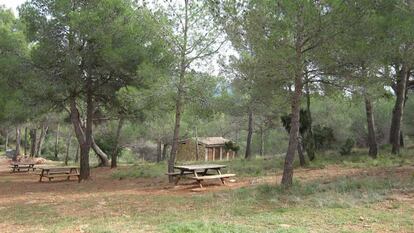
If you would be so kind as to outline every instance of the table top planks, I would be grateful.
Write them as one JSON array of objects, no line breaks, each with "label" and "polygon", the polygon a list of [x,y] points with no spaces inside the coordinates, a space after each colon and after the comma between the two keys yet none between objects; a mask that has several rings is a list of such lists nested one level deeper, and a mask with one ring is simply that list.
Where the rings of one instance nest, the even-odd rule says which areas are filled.
[{"label": "table top planks", "polygon": [[227,165],[211,164],[198,164],[196,165],[182,165],[174,166],[174,168],[181,170],[192,171],[196,170],[211,169],[219,169],[227,167],[225,166]]},{"label": "table top planks", "polygon": [[75,166],[64,166],[60,167],[54,166],[51,166],[47,167],[37,167],[37,169],[46,170],[51,170],[56,169],[56,170],[60,169],[58,170],[63,169],[79,169],[79,167]]}]

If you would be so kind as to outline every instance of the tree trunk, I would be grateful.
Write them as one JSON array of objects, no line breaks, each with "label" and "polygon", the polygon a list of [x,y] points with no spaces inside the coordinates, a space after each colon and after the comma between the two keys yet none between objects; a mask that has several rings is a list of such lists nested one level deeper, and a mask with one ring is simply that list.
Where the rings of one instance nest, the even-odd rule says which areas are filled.
[{"label": "tree trunk", "polygon": [[79,155],[80,147],[78,143],[77,148],[75,155],[75,161],[73,162],[78,163],[79,159]]},{"label": "tree trunk", "polygon": [[293,165],[295,154],[297,148],[299,132],[300,122],[300,102],[302,93],[303,83],[303,63],[302,59],[303,33],[304,29],[303,18],[303,5],[301,5],[299,10],[297,14],[297,31],[295,41],[295,80],[294,85],[295,89],[291,101],[291,111],[292,115],[291,122],[291,127],[289,135],[289,143],[288,148],[285,159],[284,166],[283,174],[281,184],[284,188],[288,188],[292,186],[293,182]]},{"label": "tree trunk", "polygon": [[37,135],[37,129],[31,129],[30,132],[31,145],[30,152],[30,157],[34,157],[36,152],[36,145],[37,139],[36,141]]},{"label": "tree trunk", "polygon": [[109,165],[108,155],[103,151],[102,150],[96,143],[94,139],[94,137],[92,137],[92,148],[98,157],[98,158],[100,162],[98,166],[103,167],[108,167]]},{"label": "tree trunk", "polygon": [[41,127],[41,131],[37,144],[36,152],[35,157],[40,157],[41,155],[41,153],[44,141],[48,128],[48,126],[42,123]]},{"label": "tree trunk", "polygon": [[168,144],[164,144],[163,146],[162,155],[162,160],[164,161],[166,159],[167,153]]},{"label": "tree trunk", "polygon": [[123,128],[124,118],[122,117],[120,117],[118,124],[115,140],[115,147],[113,152],[111,156],[111,168],[116,168],[117,166],[117,161],[119,146],[119,142],[121,134],[122,126]]},{"label": "tree trunk", "polygon": [[27,147],[28,143],[27,142],[28,136],[27,127],[25,127],[24,136],[24,154],[26,157],[27,153]]},{"label": "tree trunk", "polygon": [[315,158],[315,142],[313,134],[312,123],[311,104],[311,99],[310,94],[309,83],[307,82],[305,86],[306,95],[307,111],[307,117],[309,121],[309,126],[307,130],[306,135],[304,139],[305,140],[304,143],[307,154],[308,157],[310,161],[313,161]]},{"label": "tree trunk", "polygon": [[162,140],[159,138],[157,141],[157,157],[156,159],[157,163],[161,162],[162,156]]},{"label": "tree trunk", "polygon": [[[180,53],[180,65],[179,82],[177,91],[176,104],[176,110],[174,132],[172,146],[168,163],[168,172],[170,173],[174,172],[174,166],[177,152],[178,148],[178,143],[180,135],[181,115],[183,110],[183,106],[185,77],[186,70],[188,65],[186,57],[187,55],[188,31],[189,15],[188,17],[189,4],[189,0],[185,0],[185,9],[183,34],[183,42]],[[174,180],[173,176],[169,176],[169,181],[171,184]]]},{"label": "tree trunk", "polygon": [[56,160],[58,158],[58,154],[59,148],[58,149],[59,140],[60,126],[58,122],[57,127],[56,133],[55,144],[55,150],[54,154],[55,152],[55,156]]},{"label": "tree trunk", "polygon": [[[91,119],[87,120],[87,126],[88,132],[84,132],[80,118],[79,110],[76,105],[76,100],[72,97],[70,104],[70,115],[71,121],[74,127],[75,134],[79,144],[80,156],[80,180],[86,180],[90,178],[89,156],[89,152],[91,147],[92,141],[91,137],[92,125]],[[91,96],[89,95],[87,103],[87,117],[93,116],[93,109]]]},{"label": "tree trunk", "polygon": [[401,125],[403,114],[403,109],[406,88],[407,78],[410,74],[410,71],[406,65],[403,65],[401,69],[398,74],[397,80],[396,91],[396,99],[395,104],[393,109],[391,126],[390,131],[390,142],[392,145],[392,154],[398,154],[400,149],[400,143]]},{"label": "tree trunk", "polygon": [[375,129],[374,118],[373,108],[371,100],[367,93],[364,93],[365,104],[367,120],[368,136],[369,154],[372,158],[376,158],[377,156],[378,151],[378,147],[376,139]]},{"label": "tree trunk", "polygon": [[305,157],[303,153],[303,146],[301,136],[299,136],[298,139],[297,147],[298,153],[300,164],[301,167],[305,167],[306,165],[306,161]]},{"label": "tree trunk", "polygon": [[64,160],[65,165],[68,165],[69,156],[70,154],[70,150],[72,139],[72,132],[73,131],[69,130],[68,139],[66,145],[66,151],[65,162]]},{"label": "tree trunk", "polygon": [[18,157],[21,153],[20,149],[21,141],[21,130],[20,126],[17,126],[16,129],[16,146],[15,153],[12,159],[13,161],[17,161],[17,155]]},{"label": "tree trunk", "polygon": [[200,160],[199,159],[199,151],[198,140],[198,136],[197,127],[195,127],[195,143],[196,147],[195,145],[196,153],[196,161]]},{"label": "tree trunk", "polygon": [[10,130],[6,129],[6,135],[5,144],[5,148],[4,148],[6,152],[8,150],[9,136],[9,131]]},{"label": "tree trunk", "polygon": [[248,123],[248,131],[246,144],[245,159],[252,159],[251,148],[252,139],[253,129],[253,112],[251,108],[249,108]]},{"label": "tree trunk", "polygon": [[260,156],[262,156],[263,158],[264,154],[264,149],[265,145],[264,138],[264,130],[262,126],[260,128]]}]

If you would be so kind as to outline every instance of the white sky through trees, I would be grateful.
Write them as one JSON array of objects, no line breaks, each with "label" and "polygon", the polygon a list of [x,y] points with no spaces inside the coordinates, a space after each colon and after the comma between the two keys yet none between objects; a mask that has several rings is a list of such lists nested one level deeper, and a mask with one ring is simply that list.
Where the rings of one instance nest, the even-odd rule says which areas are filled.
[{"label": "white sky through trees", "polygon": [[[228,56],[232,55],[236,55],[237,57],[237,53],[234,51],[229,43],[226,43],[219,52],[208,59],[204,59],[206,60],[200,64],[196,65],[193,68],[198,71],[205,72],[213,75],[217,75],[219,74],[221,69],[219,64],[223,62],[219,61],[228,58]],[[12,9],[15,15],[18,17],[18,12],[17,8],[22,4],[28,0],[0,0],[0,6],[2,5],[9,9]],[[173,0],[178,3],[182,2],[183,1],[177,0]]]},{"label": "white sky through trees", "polygon": [[26,1],[27,0],[0,0],[0,5],[3,5],[7,7],[5,8],[9,8],[11,9],[15,12],[16,16],[18,12],[17,11],[17,7]]}]

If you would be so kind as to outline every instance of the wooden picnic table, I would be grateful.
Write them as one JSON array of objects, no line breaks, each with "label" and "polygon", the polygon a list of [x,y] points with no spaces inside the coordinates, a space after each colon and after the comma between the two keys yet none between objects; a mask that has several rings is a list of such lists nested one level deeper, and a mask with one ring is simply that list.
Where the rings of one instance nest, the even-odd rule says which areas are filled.
[{"label": "wooden picnic table", "polygon": [[51,180],[55,178],[62,177],[67,178],[65,179],[70,180],[70,177],[74,176],[77,177],[79,182],[80,182],[80,175],[78,171],[78,167],[74,166],[68,166],[66,167],[37,167],[40,171],[39,175],[40,177],[39,182],[41,182],[44,177],[49,179],[50,182]]},{"label": "wooden picnic table", "polygon": [[35,170],[34,163],[11,163],[9,167],[12,169],[11,173],[20,172],[29,172],[30,170],[34,171]]},{"label": "wooden picnic table", "polygon": [[[226,165],[210,164],[201,164],[197,165],[184,165],[174,166],[174,168],[180,170],[179,174],[175,173],[177,177],[175,183],[175,185],[177,185],[179,181],[183,176],[188,175],[193,175],[193,176],[189,178],[196,180],[201,188],[203,188],[201,181],[209,179],[220,179],[223,185],[224,183],[225,185],[225,180],[223,179],[235,176],[235,174],[223,174],[221,173],[221,169],[226,167]],[[210,173],[209,173],[209,170],[213,170],[213,171],[218,174]]]}]

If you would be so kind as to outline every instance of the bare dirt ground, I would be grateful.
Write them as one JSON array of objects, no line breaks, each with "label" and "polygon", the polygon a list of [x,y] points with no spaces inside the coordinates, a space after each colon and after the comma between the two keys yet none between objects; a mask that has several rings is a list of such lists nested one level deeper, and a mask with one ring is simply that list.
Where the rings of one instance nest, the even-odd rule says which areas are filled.
[{"label": "bare dirt ground", "polygon": [[[108,168],[97,168],[92,170],[92,180],[79,183],[76,181],[66,181],[38,182],[39,177],[36,172],[22,173],[10,173],[8,166],[10,161],[0,158],[0,204],[29,203],[43,202],[48,203],[56,201],[62,201],[66,199],[75,200],[81,198],[90,197],[102,192],[106,194],[163,195],[193,195],[195,191],[202,192],[214,192],[228,189],[232,189],[266,183],[275,184],[280,182],[281,175],[250,178],[236,178],[235,182],[228,182],[225,187],[218,181],[205,182],[205,189],[201,190],[195,189],[199,186],[192,181],[187,180],[181,181],[180,185],[175,187],[167,182],[167,177],[151,178],[126,179],[118,180],[111,177],[112,170]],[[414,166],[406,166],[395,168],[383,169],[374,169],[346,168],[333,165],[322,169],[299,169],[295,170],[295,178],[302,182],[317,180],[322,180],[328,183],[329,181],[338,177],[348,177],[364,176],[368,175],[385,177],[389,175],[405,177],[412,175],[414,172]],[[414,205],[414,194],[406,195],[395,195],[395,199],[402,198]]]}]

